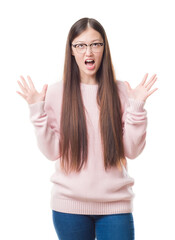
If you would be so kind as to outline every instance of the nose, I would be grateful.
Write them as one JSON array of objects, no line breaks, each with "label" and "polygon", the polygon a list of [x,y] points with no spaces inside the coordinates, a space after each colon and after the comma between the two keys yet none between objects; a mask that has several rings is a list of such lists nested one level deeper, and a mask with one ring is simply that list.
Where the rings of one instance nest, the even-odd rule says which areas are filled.
[{"label": "nose", "polygon": [[90,46],[87,46],[86,50],[85,54],[86,52],[86,55],[91,55],[92,54],[92,50]]}]

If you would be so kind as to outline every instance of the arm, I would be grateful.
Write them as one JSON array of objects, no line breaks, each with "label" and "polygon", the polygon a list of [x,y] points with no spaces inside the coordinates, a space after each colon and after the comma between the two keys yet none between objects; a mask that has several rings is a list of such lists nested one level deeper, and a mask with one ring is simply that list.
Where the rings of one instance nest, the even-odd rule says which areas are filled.
[{"label": "arm", "polygon": [[50,102],[52,98],[52,86],[48,88],[46,95],[45,101],[42,101],[27,105],[29,106],[30,114],[30,119],[34,127],[37,141],[37,144],[41,152],[50,160],[57,160],[59,157],[59,137],[60,137],[55,114],[52,106]]},{"label": "arm", "polygon": [[147,113],[144,107],[145,102],[144,101],[136,100],[132,98],[128,98],[129,105],[126,106],[125,111],[122,118],[123,126],[123,140],[125,155],[127,158],[132,159],[136,158],[143,150],[145,146],[146,142],[146,138],[147,118]]},{"label": "arm", "polygon": [[151,88],[156,81],[157,79],[156,75],[155,73],[147,83],[146,81],[148,76],[148,72],[144,77],[140,84],[134,89],[131,88],[128,82],[125,82],[127,95],[127,100],[128,104],[124,111],[123,118],[122,116],[124,126],[123,127],[123,136],[124,150],[127,158],[133,159],[137,157],[143,150],[145,146],[146,140],[147,115],[147,113],[144,107],[145,102],[148,97],[158,89],[156,88],[150,91]]}]

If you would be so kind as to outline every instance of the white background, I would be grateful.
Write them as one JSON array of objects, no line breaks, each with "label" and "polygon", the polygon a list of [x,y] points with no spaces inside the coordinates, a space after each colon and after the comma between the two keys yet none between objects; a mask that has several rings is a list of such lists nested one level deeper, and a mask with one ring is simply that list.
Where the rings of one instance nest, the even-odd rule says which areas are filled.
[{"label": "white background", "polygon": [[136,180],[133,189],[135,195],[134,202],[135,240],[175,239],[174,225],[175,203],[174,187],[175,179],[174,175],[175,157],[174,151],[175,143],[174,139],[175,129],[174,102],[175,73],[174,69],[175,59],[175,44],[174,25],[175,19],[173,1],[140,0],[104,1],[83,1],[29,0],[31,1],[21,0],[11,1],[6,0],[0,2],[0,92],[1,126],[0,139],[0,197],[0,239],[14,239],[23,240],[40,239],[44,240],[49,239],[56,240],[57,238],[53,225],[50,206],[50,193],[52,185],[50,178],[54,171],[54,163],[46,159],[37,147],[33,127],[29,120],[29,110],[26,101],[15,92],[20,90],[17,81],[22,74],[25,78],[30,75],[38,91],[40,91],[45,83],[50,84],[61,80],[63,68],[66,41],[69,29],[75,21],[83,17],[91,17],[97,19],[106,30],[117,79],[124,81],[128,81],[133,88],[139,84],[148,71],[148,79],[156,72],[158,79],[154,86],[159,89],[146,100],[145,108],[148,113],[147,143],[144,150],[139,157],[133,160],[128,160],[129,174]]}]

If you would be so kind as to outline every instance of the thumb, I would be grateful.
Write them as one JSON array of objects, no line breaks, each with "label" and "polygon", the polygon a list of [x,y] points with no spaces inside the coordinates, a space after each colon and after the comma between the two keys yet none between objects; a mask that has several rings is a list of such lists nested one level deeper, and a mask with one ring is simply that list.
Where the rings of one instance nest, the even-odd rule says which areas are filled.
[{"label": "thumb", "polygon": [[45,96],[47,91],[48,85],[49,84],[45,84],[42,89],[42,92],[41,92],[43,96]]},{"label": "thumb", "polygon": [[124,81],[125,85],[127,88],[127,90],[132,90],[131,86],[130,85],[127,81]]}]

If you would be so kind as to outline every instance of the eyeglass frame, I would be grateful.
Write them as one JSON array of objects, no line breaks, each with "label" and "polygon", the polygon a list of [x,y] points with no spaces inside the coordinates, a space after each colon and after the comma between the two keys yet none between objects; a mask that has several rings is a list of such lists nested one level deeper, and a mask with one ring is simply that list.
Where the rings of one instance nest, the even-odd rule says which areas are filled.
[{"label": "eyeglass frame", "polygon": [[[91,47],[92,45],[96,43],[97,44],[98,43],[99,44],[103,44],[100,46],[104,46],[105,43],[103,42],[104,43],[96,42],[95,43],[87,44],[84,43],[80,44],[82,43],[75,44],[71,44],[71,46],[73,46],[76,50],[78,53],[76,46],[79,45],[85,45],[86,46],[85,53],[87,51],[87,47],[90,46],[92,53],[93,51]],[[79,53],[80,53],[80,52],[79,51]],[[83,53],[83,52],[82,51],[82,53]]]}]

